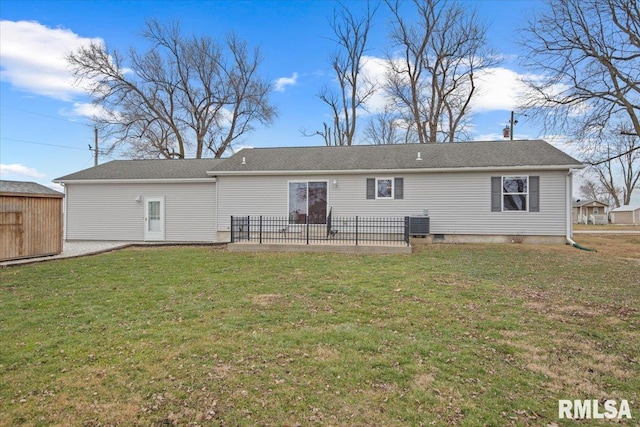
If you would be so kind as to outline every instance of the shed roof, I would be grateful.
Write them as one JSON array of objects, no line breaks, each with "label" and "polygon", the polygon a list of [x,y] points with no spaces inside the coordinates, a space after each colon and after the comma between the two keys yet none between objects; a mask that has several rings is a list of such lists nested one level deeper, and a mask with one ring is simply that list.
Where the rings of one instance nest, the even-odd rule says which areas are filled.
[{"label": "shed roof", "polygon": [[296,147],[244,149],[218,165],[212,170],[211,174],[240,173],[255,173],[273,171],[335,171],[376,170],[404,170],[470,168],[513,167],[539,167],[547,166],[573,168],[582,167],[582,163],[541,139],[530,141],[496,141],[432,144],[367,145],[326,147]]},{"label": "shed roof", "polygon": [[612,210],[612,212],[631,212],[636,210],[640,210],[640,206],[637,206],[623,205]]},{"label": "shed roof", "polygon": [[573,207],[578,207],[583,206],[594,203],[597,204],[604,206],[609,206],[609,204],[607,203],[592,199],[577,199],[573,201]]},{"label": "shed roof", "polygon": [[116,160],[64,176],[56,179],[54,182],[60,182],[86,180],[113,180],[117,179],[126,180],[174,179],[187,179],[208,178],[207,171],[211,169],[224,160],[218,159],[154,159],[152,160]]},{"label": "shed roof", "polygon": [[64,194],[43,185],[34,182],[18,181],[0,180],[0,194],[23,195],[30,195],[42,197],[46,196],[49,197],[63,197]]}]

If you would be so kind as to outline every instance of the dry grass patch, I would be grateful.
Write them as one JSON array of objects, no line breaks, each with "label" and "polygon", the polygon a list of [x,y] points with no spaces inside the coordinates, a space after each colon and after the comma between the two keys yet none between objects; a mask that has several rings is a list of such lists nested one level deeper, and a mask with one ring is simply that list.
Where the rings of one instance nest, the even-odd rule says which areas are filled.
[{"label": "dry grass patch", "polygon": [[623,260],[640,260],[640,227],[635,227],[639,234],[580,234],[574,235],[574,240],[583,246],[596,249],[600,255],[609,256],[617,257]]},{"label": "dry grass patch", "polygon": [[279,294],[263,294],[259,295],[255,295],[250,298],[253,304],[263,307],[270,307],[276,305],[282,305],[285,301],[284,296]]},{"label": "dry grass patch", "polygon": [[[635,265],[622,259],[613,242],[605,241],[610,250],[589,253],[566,246],[497,245],[418,245],[412,255],[392,256],[317,254],[237,254],[214,248],[138,248],[89,257],[0,270],[0,343],[0,425],[301,425],[374,426],[423,425],[450,426],[501,425],[536,426],[556,423],[558,398],[628,398],[635,418],[640,386],[639,366],[640,354],[640,296]],[[620,237],[623,247],[635,241]]]}]

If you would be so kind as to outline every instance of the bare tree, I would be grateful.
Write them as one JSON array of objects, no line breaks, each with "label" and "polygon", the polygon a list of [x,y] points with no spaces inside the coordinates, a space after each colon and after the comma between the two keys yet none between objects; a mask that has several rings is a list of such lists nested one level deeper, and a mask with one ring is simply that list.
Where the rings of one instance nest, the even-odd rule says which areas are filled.
[{"label": "bare tree", "polygon": [[634,189],[640,188],[640,151],[632,149],[638,145],[638,137],[632,136],[617,135],[612,139],[603,141],[600,145],[591,148],[587,161],[588,166],[585,172],[588,176],[594,177],[597,181],[596,185],[600,192],[606,192],[616,208],[630,203]]},{"label": "bare tree", "polygon": [[327,146],[338,145],[352,145],[355,140],[359,110],[365,108],[365,102],[375,93],[375,85],[363,73],[363,56],[366,51],[369,33],[374,15],[378,7],[371,8],[367,1],[367,10],[365,15],[361,17],[354,16],[343,3],[339,3],[339,9],[334,11],[333,19],[330,23],[338,49],[331,59],[331,65],[337,79],[338,89],[324,85],[317,96],[331,109],[331,123],[323,122],[323,129],[312,132],[302,132],[307,136],[322,136]]},{"label": "bare tree", "polygon": [[[486,26],[480,22],[474,12],[469,12],[458,3],[442,0],[412,0],[413,12],[406,15],[402,13],[399,1],[386,0],[394,19],[389,37],[394,49],[399,49],[399,55],[394,51],[387,56],[390,68],[387,78],[386,92],[393,100],[398,110],[403,112],[406,121],[417,135],[419,143],[434,143],[440,141],[456,142],[470,114],[470,102],[476,91],[476,72],[494,66],[498,63],[497,57],[487,49]],[[415,23],[405,16],[416,17]]]},{"label": "bare tree", "polygon": [[[527,53],[523,62],[532,76],[525,80],[531,90],[522,104],[533,116],[541,119],[547,131],[563,132],[587,144],[598,144],[602,136],[615,130],[624,134],[640,135],[640,12],[637,1],[629,0],[548,0],[545,9],[534,15],[525,28],[521,42]],[[636,150],[640,147],[637,139],[631,149]]]},{"label": "bare tree", "polygon": [[142,36],[153,45],[146,53],[140,53],[131,47],[126,58],[118,52],[94,43],[69,54],[68,59],[77,80],[90,82],[90,92],[94,102],[108,112],[97,120],[100,125],[115,141],[112,147],[127,145],[135,157],[183,158],[192,153],[197,159],[210,152],[218,159],[240,137],[253,130],[256,124],[270,124],[276,116],[275,108],[269,103],[270,84],[259,75],[261,57],[258,49],[249,49],[246,43],[233,34],[228,35],[223,44],[206,37],[184,37],[178,24],[163,25],[156,21],[149,21]]},{"label": "bare tree", "polygon": [[410,142],[409,137],[410,133],[405,124],[401,116],[387,106],[383,111],[375,114],[369,117],[364,133],[364,139],[366,143],[374,145],[393,144],[397,144]]},{"label": "bare tree", "polygon": [[595,200],[606,203],[612,208],[615,207],[615,201],[611,195],[609,191],[600,184],[592,179],[588,179],[581,185],[579,189],[582,196],[591,200]]}]

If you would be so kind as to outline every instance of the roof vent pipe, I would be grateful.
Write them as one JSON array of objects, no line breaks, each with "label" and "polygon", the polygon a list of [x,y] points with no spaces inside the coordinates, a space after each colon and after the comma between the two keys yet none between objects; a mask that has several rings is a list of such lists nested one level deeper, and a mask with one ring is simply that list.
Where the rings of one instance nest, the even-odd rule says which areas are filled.
[{"label": "roof vent pipe", "polygon": [[242,157],[242,163],[240,164],[245,165],[246,165],[246,158],[244,157]]},{"label": "roof vent pipe", "polygon": [[421,152],[418,152],[417,156],[416,161],[422,161],[423,159],[421,157]]}]

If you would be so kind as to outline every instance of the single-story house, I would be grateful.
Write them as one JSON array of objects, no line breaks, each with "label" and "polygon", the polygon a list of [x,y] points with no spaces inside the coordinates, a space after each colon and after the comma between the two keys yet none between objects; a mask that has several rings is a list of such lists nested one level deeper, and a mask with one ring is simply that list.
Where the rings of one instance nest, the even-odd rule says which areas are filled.
[{"label": "single-story house", "polygon": [[608,224],[608,217],[606,211],[609,206],[607,203],[591,199],[576,199],[573,201],[572,212],[573,222],[583,224]]},{"label": "single-story house", "polygon": [[584,167],[580,162],[543,140],[327,147],[296,147],[244,149],[225,159],[175,160],[117,160],[55,179],[64,186],[66,197],[66,240],[93,240],[215,242],[229,241],[232,216],[266,215],[287,217],[293,222],[322,222],[329,211],[338,216],[411,216],[429,214],[430,233],[445,241],[513,241],[514,236],[525,242],[564,242],[571,234],[572,170]]},{"label": "single-story house", "polygon": [[617,224],[640,225],[640,206],[635,206],[625,205],[620,207],[616,208],[611,211],[611,215],[612,223]]},{"label": "single-story house", "polygon": [[32,182],[0,180],[0,261],[23,258],[55,255],[61,253],[63,249],[63,226],[62,201],[64,194],[42,185]]}]

